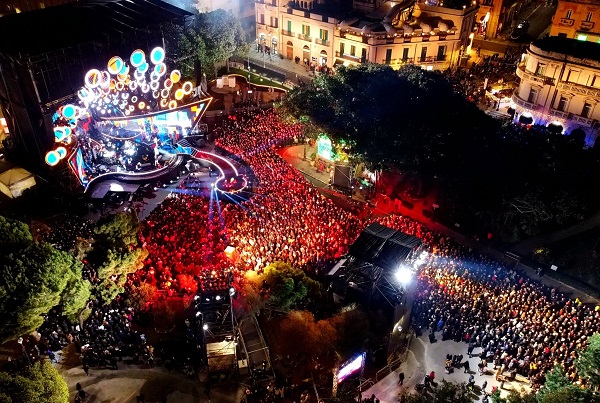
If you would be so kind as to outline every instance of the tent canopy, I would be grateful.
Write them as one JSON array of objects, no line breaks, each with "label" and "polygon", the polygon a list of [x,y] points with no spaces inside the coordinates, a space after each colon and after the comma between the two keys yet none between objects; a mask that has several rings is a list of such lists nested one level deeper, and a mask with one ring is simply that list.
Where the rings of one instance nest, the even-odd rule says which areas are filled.
[{"label": "tent canopy", "polygon": [[0,173],[0,191],[10,198],[15,198],[21,196],[24,190],[33,187],[36,183],[33,175],[25,169],[16,167]]}]

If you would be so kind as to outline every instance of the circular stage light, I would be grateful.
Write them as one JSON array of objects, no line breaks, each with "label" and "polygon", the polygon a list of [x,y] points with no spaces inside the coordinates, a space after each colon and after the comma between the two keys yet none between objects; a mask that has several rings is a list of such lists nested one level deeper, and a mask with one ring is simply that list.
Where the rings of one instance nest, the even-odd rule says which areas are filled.
[{"label": "circular stage light", "polygon": [[118,82],[122,82],[121,83],[126,81],[128,77],[128,75],[124,74],[118,74],[117,77]]},{"label": "circular stage light", "polygon": [[50,166],[55,166],[61,160],[60,156],[57,151],[53,150],[51,150],[46,154],[45,159],[46,164]]},{"label": "circular stage light", "polygon": [[138,67],[144,63],[145,63],[145,55],[144,51],[140,49],[135,49],[132,53],[130,57],[130,62],[132,66],[137,68]]},{"label": "circular stage light", "polygon": [[175,109],[177,106],[177,102],[175,100],[171,100],[168,104],[169,109]]},{"label": "circular stage light", "polygon": [[79,99],[83,102],[91,102],[94,98],[94,94],[87,88],[83,87],[78,91],[78,95]]},{"label": "circular stage light", "polygon": [[149,68],[149,65],[146,61],[139,66],[138,65],[137,70],[143,73],[145,73],[147,72]]},{"label": "circular stage light", "polygon": [[153,90],[158,90],[159,86],[159,82],[157,81],[152,81],[150,84],[150,88]]},{"label": "circular stage light", "polygon": [[129,73],[129,66],[124,63],[118,74],[121,75],[128,75]]},{"label": "circular stage light", "polygon": [[160,77],[159,76],[157,72],[156,71],[152,71],[150,74],[150,80],[153,81],[158,81]]},{"label": "circular stage light", "polygon": [[169,78],[164,81],[164,88],[169,89],[171,89],[173,85],[174,81],[173,81]]},{"label": "circular stage light", "polygon": [[167,107],[168,103],[168,100],[163,98],[163,99],[160,100],[160,106],[163,108]]},{"label": "circular stage light", "polygon": [[64,140],[67,136],[66,132],[64,127],[56,127],[54,128],[55,142],[60,142]]},{"label": "circular stage light", "polygon": [[95,69],[90,69],[86,74],[84,79],[85,85],[89,88],[95,88],[99,86],[100,85],[101,77],[101,73],[99,70]]},{"label": "circular stage light", "polygon": [[102,71],[101,74],[100,88],[106,89],[110,87],[111,77],[110,79],[110,74],[106,71]]},{"label": "circular stage light", "polygon": [[165,57],[165,52],[163,48],[161,47],[156,47],[151,51],[150,56],[150,61],[154,64],[156,65],[162,63]]},{"label": "circular stage light", "polygon": [[110,74],[115,75],[119,73],[122,68],[124,63],[122,59],[117,56],[115,56],[108,60],[107,69]]},{"label": "circular stage light", "polygon": [[184,95],[184,93],[182,89],[177,89],[174,96],[176,100],[180,100],[183,99]]},{"label": "circular stage light", "polygon": [[136,69],[134,73],[134,75],[135,79],[139,81],[144,79],[144,74],[146,74],[138,69]]},{"label": "circular stage light", "polygon": [[131,81],[129,85],[130,90],[135,91],[138,87],[138,83],[135,81]]},{"label": "circular stage light", "polygon": [[180,81],[181,77],[181,72],[178,70],[173,70],[170,74],[170,78],[174,84]]},{"label": "circular stage light", "polygon": [[140,110],[144,109],[146,105],[145,102],[141,101],[140,103],[139,101],[138,107]]},{"label": "circular stage light", "polygon": [[169,89],[164,89],[162,90],[161,91],[161,97],[166,99],[167,98],[169,97],[169,93],[170,93]]},{"label": "circular stage light", "polygon": [[116,86],[117,91],[123,91],[124,87],[124,83],[122,82],[118,82],[117,81]]},{"label": "circular stage light", "polygon": [[79,109],[75,106],[70,104],[68,104],[63,107],[62,112],[64,118],[69,119],[74,118],[77,114],[77,109]]},{"label": "circular stage light", "polygon": [[148,93],[150,90],[150,85],[146,83],[143,83],[140,87],[143,93]]},{"label": "circular stage light", "polygon": [[131,112],[129,111],[131,110],[127,110],[123,113],[125,113],[125,115],[129,116]]},{"label": "circular stage light", "polygon": [[188,95],[192,93],[193,87],[192,83],[189,81],[185,81],[182,86],[182,90],[185,95]]},{"label": "circular stage light", "polygon": [[131,102],[134,103],[136,103],[138,99],[138,97],[136,96],[132,96],[131,98]]},{"label": "circular stage light", "polygon": [[62,147],[57,147],[55,151],[58,153],[60,159],[64,158],[67,154],[67,152],[66,148],[61,146]]},{"label": "circular stage light", "polygon": [[155,90],[155,91],[152,92],[152,94],[153,98],[157,99],[160,95],[160,92]]},{"label": "circular stage light", "polygon": [[133,105],[129,105],[128,110],[132,112],[136,109],[135,108]]},{"label": "circular stage light", "polygon": [[159,77],[161,77],[166,73],[167,69],[165,63],[161,63],[157,65],[156,65],[154,69],[154,73],[155,71]]}]

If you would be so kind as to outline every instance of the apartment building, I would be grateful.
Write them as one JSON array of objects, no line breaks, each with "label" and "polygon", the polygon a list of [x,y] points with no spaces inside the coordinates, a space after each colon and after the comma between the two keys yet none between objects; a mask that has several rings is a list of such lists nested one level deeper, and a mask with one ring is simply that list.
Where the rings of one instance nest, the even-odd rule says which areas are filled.
[{"label": "apartment building", "polygon": [[550,32],[550,36],[559,36],[583,41],[600,42],[600,0],[559,0],[556,12],[552,20],[552,24]]},{"label": "apartment building", "polygon": [[600,44],[557,36],[536,40],[530,45],[517,68],[517,73],[521,81],[512,98],[515,111],[515,120],[524,124],[535,124],[550,125],[564,133],[584,139],[587,146],[594,146],[600,130],[600,51]]}]

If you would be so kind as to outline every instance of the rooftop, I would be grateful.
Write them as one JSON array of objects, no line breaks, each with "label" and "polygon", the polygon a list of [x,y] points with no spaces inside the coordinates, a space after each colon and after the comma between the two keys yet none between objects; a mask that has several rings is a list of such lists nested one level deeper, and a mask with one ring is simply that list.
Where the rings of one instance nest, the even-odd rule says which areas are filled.
[{"label": "rooftop", "polygon": [[583,41],[555,36],[545,38],[536,40],[530,45],[536,47],[545,52],[553,52],[580,59],[588,59],[600,62],[600,44],[593,42]]},{"label": "rooftop", "polygon": [[149,26],[184,18],[192,14],[160,0],[82,0],[77,2],[16,14],[12,14],[0,17],[0,53],[18,56],[33,56],[94,41],[104,41],[108,38],[118,36],[137,30],[144,30]]}]

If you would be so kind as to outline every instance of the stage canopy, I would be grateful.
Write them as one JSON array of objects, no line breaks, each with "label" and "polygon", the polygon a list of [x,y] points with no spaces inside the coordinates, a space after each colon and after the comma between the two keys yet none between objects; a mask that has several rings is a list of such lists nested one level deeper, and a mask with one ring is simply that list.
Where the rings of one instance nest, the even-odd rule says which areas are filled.
[{"label": "stage canopy", "polygon": [[386,271],[391,270],[397,270],[401,263],[403,263],[411,252],[421,244],[421,239],[384,226],[378,223],[373,223],[364,229],[358,238],[350,247],[349,254],[354,257],[360,260],[382,268]]},{"label": "stage canopy", "polygon": [[0,191],[10,198],[16,198],[22,195],[23,191],[34,186],[36,184],[34,176],[29,172],[22,168],[16,167],[3,171],[0,175]]}]

